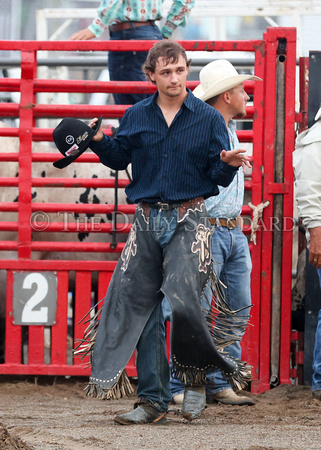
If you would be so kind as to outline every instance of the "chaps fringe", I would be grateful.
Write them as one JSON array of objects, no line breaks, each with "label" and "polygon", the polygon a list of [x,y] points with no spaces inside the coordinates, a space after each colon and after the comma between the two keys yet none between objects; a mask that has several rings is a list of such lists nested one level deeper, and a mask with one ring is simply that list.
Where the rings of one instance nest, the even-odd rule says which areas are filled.
[{"label": "chaps fringe", "polygon": [[91,365],[92,354],[96,339],[98,328],[100,316],[102,312],[101,306],[98,310],[98,305],[105,299],[102,299],[90,309],[86,315],[80,320],[78,324],[83,323],[85,324],[90,323],[84,331],[84,335],[82,339],[77,339],[78,345],[74,348],[73,353],[75,355],[81,355],[81,361],[89,354],[89,362],[84,367],[90,367]]},{"label": "chaps fringe", "polygon": [[[218,350],[222,350],[226,347],[235,342],[241,340],[246,328],[249,324],[248,322],[250,317],[248,314],[240,315],[240,312],[250,308],[253,305],[237,310],[232,310],[226,302],[224,298],[224,294],[223,289],[224,285],[218,278],[213,270],[210,275],[211,295],[210,299],[205,293],[204,296],[209,307],[208,309],[202,308],[205,317],[211,334],[213,338],[215,345]],[[214,295],[214,302],[211,301]]]},{"label": "chaps fringe", "polygon": [[[233,389],[237,390],[241,390],[245,388],[252,379],[252,375],[251,371],[252,367],[244,362],[231,357],[226,355],[224,352],[219,352],[235,363],[235,370],[231,373],[223,373],[224,376]],[[184,384],[202,385],[206,385],[207,381],[206,376],[209,369],[214,367],[204,369],[192,368],[194,367],[185,368],[176,363],[173,362],[171,373],[173,377],[179,380]]]},{"label": "chaps fringe", "polygon": [[241,390],[245,388],[252,379],[252,372],[251,374],[252,367],[245,362],[237,360],[233,358],[237,365],[237,368],[236,373],[234,373],[230,375],[225,375],[228,382],[235,390]]},{"label": "chaps fringe", "polygon": [[[236,390],[241,390],[245,388],[252,378],[251,368],[253,367],[244,362],[229,356],[223,349],[236,341],[240,341],[248,325],[249,315],[240,315],[239,313],[243,310],[250,308],[250,306],[245,308],[233,311],[226,302],[224,298],[223,284],[218,278],[213,269],[210,275],[209,282],[211,287],[210,292],[210,297],[209,299],[204,291],[203,294],[209,307],[208,309],[201,308],[207,323],[216,348],[224,357],[235,363],[235,370],[230,373],[222,373],[230,385]],[[175,355],[172,355],[172,366],[171,373],[173,377],[179,379],[182,383],[187,384],[203,385],[206,384],[206,375],[209,369],[218,368],[213,366],[202,369],[194,367],[187,367],[183,366],[176,360]],[[215,300],[212,302],[213,295]]]},{"label": "chaps fringe", "polygon": [[86,395],[90,397],[96,397],[103,400],[114,400],[126,397],[133,393],[134,391],[131,384],[125,369],[120,376],[117,382],[109,389],[105,389],[100,385],[93,382],[89,382],[89,384],[85,387]]},{"label": "chaps fringe", "polygon": [[[210,279],[211,287],[211,298],[209,298],[203,293],[209,306],[209,310],[203,309],[204,314],[212,337],[215,345],[218,350],[222,355],[235,363],[235,370],[231,373],[224,373],[223,375],[231,386],[237,390],[243,390],[252,379],[251,371],[252,367],[244,362],[229,356],[223,349],[238,340],[240,341],[248,324],[249,315],[240,315],[241,310],[232,311],[224,299],[223,284],[218,278],[214,271],[211,271]],[[81,355],[82,360],[89,354],[90,360],[86,367],[91,366],[91,362],[92,354],[95,343],[102,308],[97,307],[104,299],[91,308],[89,311],[79,323],[89,323],[84,333],[84,337],[78,340],[79,344],[74,348],[74,355]],[[125,369],[111,389],[105,389],[94,382],[89,382],[85,389],[87,396],[96,397],[100,399],[118,399],[134,393]],[[173,377],[180,380],[183,384],[189,384],[202,385],[206,384],[206,376],[207,372],[212,366],[205,369],[181,366],[172,354],[173,359],[171,372]],[[215,302],[211,302],[214,294]]]},{"label": "chaps fringe", "polygon": [[[223,289],[224,285],[219,279],[213,269],[210,276],[212,298],[207,300],[210,306],[209,311],[204,311],[207,323],[215,345],[219,352],[223,354],[226,358],[233,360],[236,365],[236,370],[232,373],[227,373],[223,374],[233,389],[240,390],[244,389],[252,379],[252,367],[246,363],[230,356],[223,349],[233,343],[241,340],[249,324],[250,314],[241,315],[240,312],[248,309],[253,305],[237,310],[232,310],[226,302],[224,298],[224,293]],[[214,295],[214,302],[211,301]]]}]

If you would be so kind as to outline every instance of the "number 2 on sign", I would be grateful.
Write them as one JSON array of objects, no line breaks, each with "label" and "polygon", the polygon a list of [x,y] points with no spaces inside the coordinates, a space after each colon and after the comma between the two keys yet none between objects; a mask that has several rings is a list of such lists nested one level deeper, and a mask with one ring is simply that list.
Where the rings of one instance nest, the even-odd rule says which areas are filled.
[{"label": "number 2 on sign", "polygon": [[38,273],[30,273],[25,277],[22,288],[25,289],[30,289],[34,283],[37,285],[37,290],[26,303],[23,309],[22,314],[21,321],[24,323],[47,323],[48,319],[48,307],[41,307],[40,310],[34,310],[34,308],[42,302],[46,298],[48,291],[48,281],[42,274]]}]

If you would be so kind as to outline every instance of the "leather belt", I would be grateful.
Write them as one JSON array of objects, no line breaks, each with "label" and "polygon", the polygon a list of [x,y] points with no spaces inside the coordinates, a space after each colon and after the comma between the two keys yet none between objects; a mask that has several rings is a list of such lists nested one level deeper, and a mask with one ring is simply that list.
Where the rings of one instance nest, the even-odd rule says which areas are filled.
[{"label": "leather belt", "polygon": [[110,32],[123,31],[121,30],[131,29],[132,27],[137,28],[135,27],[148,26],[152,26],[154,25],[154,21],[153,20],[149,20],[147,21],[135,21],[123,22],[112,25],[109,28]]},{"label": "leather belt", "polygon": [[181,208],[186,210],[186,211],[190,208],[195,209],[193,208],[199,207],[199,205],[204,203],[204,201],[203,197],[198,197],[198,198],[187,200],[182,201],[179,203],[172,203],[158,202],[152,203],[146,202],[142,202],[142,204],[154,209],[160,209],[168,211],[170,211],[176,208]]},{"label": "leather belt", "polygon": [[238,226],[237,219],[235,218],[230,219],[220,218],[209,218],[210,224],[214,226],[221,226],[230,229],[236,228]]},{"label": "leather belt", "polygon": [[155,203],[147,203],[147,205],[151,208],[156,209],[160,209],[168,211],[170,211],[182,205],[182,203],[169,203],[157,202]]}]

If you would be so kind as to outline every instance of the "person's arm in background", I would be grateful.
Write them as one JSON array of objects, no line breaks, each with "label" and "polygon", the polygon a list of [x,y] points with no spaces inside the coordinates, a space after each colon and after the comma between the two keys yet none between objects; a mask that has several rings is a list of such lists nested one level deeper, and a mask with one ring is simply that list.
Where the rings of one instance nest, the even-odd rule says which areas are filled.
[{"label": "person's arm in background", "polygon": [[308,236],[309,254],[309,262],[318,269],[321,268],[321,142],[314,142],[298,149],[293,152],[293,162],[295,177],[297,207],[303,224],[308,230],[310,237],[310,245]]},{"label": "person's arm in background", "polygon": [[230,142],[225,122],[221,114],[217,113],[214,125],[212,128],[210,150],[209,154],[210,168],[208,175],[215,184],[226,187],[230,184],[240,166],[247,167],[252,167],[244,149],[238,149],[230,150]]},{"label": "person's arm in background", "polygon": [[173,4],[168,13],[165,24],[161,29],[161,32],[164,38],[170,38],[177,27],[180,26],[184,27],[187,24],[191,10],[195,4],[195,0],[173,0]]},{"label": "person's arm in background", "polygon": [[89,40],[99,36],[108,28],[109,24],[116,16],[117,12],[122,4],[121,0],[102,0],[99,7],[97,9],[97,14],[95,18],[89,27],[79,31],[73,34],[69,39],[72,40]]}]

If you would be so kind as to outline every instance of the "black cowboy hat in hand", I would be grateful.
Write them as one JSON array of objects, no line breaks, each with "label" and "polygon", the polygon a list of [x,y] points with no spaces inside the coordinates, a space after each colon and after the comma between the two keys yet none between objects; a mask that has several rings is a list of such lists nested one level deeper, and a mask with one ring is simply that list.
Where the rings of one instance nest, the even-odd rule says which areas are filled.
[{"label": "black cowboy hat in hand", "polygon": [[61,169],[67,166],[78,158],[89,146],[92,139],[99,129],[102,121],[102,117],[101,115],[93,128],[92,128],[79,119],[69,118],[64,118],[53,131],[53,139],[58,149],[65,157],[54,162],[53,165],[57,168]]}]

